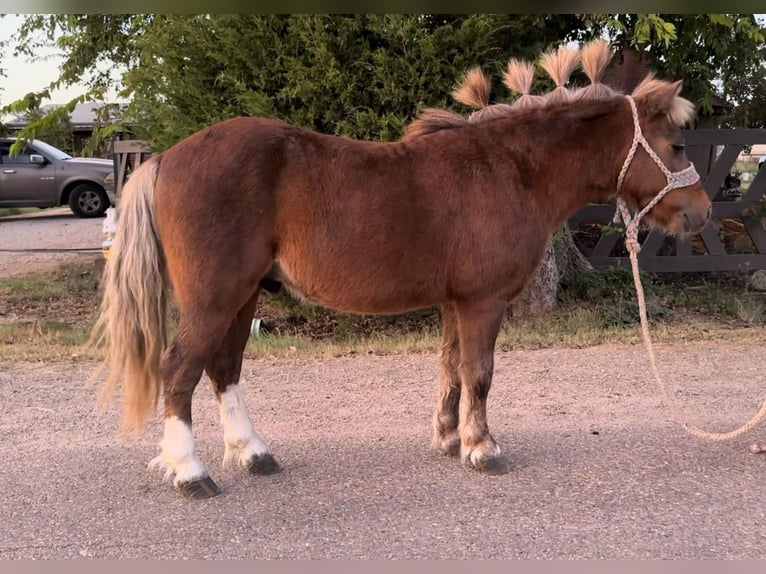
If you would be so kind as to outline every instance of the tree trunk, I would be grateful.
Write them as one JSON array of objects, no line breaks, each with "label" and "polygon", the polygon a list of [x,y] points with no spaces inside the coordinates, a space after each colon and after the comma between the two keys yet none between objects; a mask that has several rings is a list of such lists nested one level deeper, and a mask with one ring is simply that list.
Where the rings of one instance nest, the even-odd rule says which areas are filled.
[{"label": "tree trunk", "polygon": [[539,316],[552,309],[556,306],[559,282],[562,275],[593,268],[574,243],[570,230],[566,224],[557,229],[547,246],[545,254],[538,267],[523,292],[508,306],[508,317],[532,317]]}]

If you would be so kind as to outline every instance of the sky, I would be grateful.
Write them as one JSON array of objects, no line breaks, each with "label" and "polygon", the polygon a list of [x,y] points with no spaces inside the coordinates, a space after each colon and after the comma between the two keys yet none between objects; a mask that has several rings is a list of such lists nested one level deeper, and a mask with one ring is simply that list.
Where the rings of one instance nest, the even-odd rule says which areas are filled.
[{"label": "sky", "polygon": [[[38,61],[31,61],[26,57],[13,58],[11,54],[4,54],[0,60],[0,68],[5,70],[5,77],[0,77],[0,107],[18,99],[30,92],[43,89],[51,82],[58,78],[58,69],[62,59],[54,50],[50,50]],[[23,16],[6,15],[0,22],[0,38],[12,38],[23,21]],[[52,93],[52,97],[49,103],[63,104],[86,91],[83,86],[74,86],[61,90],[57,90]]]}]

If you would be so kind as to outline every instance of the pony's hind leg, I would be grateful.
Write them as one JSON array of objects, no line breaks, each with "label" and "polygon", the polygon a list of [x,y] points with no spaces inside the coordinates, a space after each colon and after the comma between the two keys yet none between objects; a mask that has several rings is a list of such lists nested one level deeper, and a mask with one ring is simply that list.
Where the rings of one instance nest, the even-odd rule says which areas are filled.
[{"label": "pony's hind leg", "polygon": [[210,308],[204,312],[198,308],[188,309],[182,307],[176,339],[163,355],[160,368],[163,385],[164,413],[165,418],[163,439],[160,443],[161,453],[149,463],[150,468],[164,469],[166,479],[172,478],[175,488],[186,497],[195,499],[212,497],[220,493],[220,489],[210,477],[204,465],[195,453],[195,445],[192,429],[192,396],[206,363],[220,345],[229,323],[224,312]]},{"label": "pony's hind leg", "polygon": [[460,352],[457,328],[457,317],[454,307],[446,303],[441,309],[442,344],[439,362],[439,386],[437,402],[433,417],[433,424],[434,432],[432,445],[440,450],[445,454],[451,456],[457,456],[460,451],[460,436],[458,432],[459,416],[459,406],[461,391],[461,384],[458,368],[460,361]]},{"label": "pony's hind leg", "polygon": [[504,318],[506,304],[502,301],[487,301],[482,303],[462,304],[457,309],[458,318],[457,325],[460,347],[460,364],[458,369],[462,386],[459,407],[459,431],[461,442],[460,450],[462,462],[488,474],[501,474],[508,471],[507,464],[502,456],[499,448],[489,431],[487,418],[486,403],[492,380],[494,361],[494,348],[498,332]]},{"label": "pony's hind leg", "polygon": [[225,450],[223,466],[233,462],[255,474],[272,474],[281,470],[273,456],[268,445],[256,432],[247,411],[239,383],[243,354],[249,335],[251,323],[257,303],[259,290],[240,311],[232,322],[221,346],[207,364],[205,369],[213,384],[219,406],[224,435]]}]

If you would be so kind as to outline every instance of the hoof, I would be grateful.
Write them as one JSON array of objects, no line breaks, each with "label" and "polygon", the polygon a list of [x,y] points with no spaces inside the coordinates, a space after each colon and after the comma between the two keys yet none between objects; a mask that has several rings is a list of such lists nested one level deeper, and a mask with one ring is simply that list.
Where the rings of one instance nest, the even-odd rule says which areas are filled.
[{"label": "hoof", "polygon": [[252,458],[247,465],[247,469],[251,474],[262,475],[269,475],[277,473],[282,470],[272,454],[266,452],[266,454]]},{"label": "hoof", "polygon": [[459,435],[455,432],[445,436],[435,436],[432,442],[433,446],[446,456],[457,457],[460,453],[460,446],[461,444]]},{"label": "hoof", "polygon": [[176,488],[182,495],[189,499],[201,499],[210,498],[219,495],[221,491],[217,484],[208,476],[206,476],[195,480],[178,484]]},{"label": "hoof", "polygon": [[475,461],[467,460],[466,464],[477,471],[487,475],[501,475],[510,472],[510,466],[507,460],[502,456],[495,456],[491,457],[482,457]]}]

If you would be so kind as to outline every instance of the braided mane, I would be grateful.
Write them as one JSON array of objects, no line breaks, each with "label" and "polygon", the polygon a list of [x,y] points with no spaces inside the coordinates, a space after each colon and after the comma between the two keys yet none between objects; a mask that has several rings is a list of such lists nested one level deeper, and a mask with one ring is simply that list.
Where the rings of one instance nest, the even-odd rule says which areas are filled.
[{"label": "braided mane", "polygon": [[[452,94],[455,100],[475,110],[467,116],[443,109],[426,108],[406,128],[402,140],[409,140],[445,129],[452,129],[514,115],[524,111],[565,104],[576,105],[577,102],[611,98],[622,94],[601,82],[613,56],[609,43],[603,40],[593,40],[581,48],[566,46],[544,53],[540,59],[540,66],[553,80],[556,87],[546,94],[530,94],[535,72],[535,63],[511,58],[503,75],[503,83],[518,96],[512,104],[502,103],[489,104],[489,97],[491,86],[489,78],[477,67],[468,70]],[[637,100],[652,100],[658,110],[666,113],[669,121],[682,126],[694,116],[694,105],[688,100],[679,96],[680,82],[672,83],[657,79],[650,72],[631,94]],[[565,86],[579,63],[590,82],[589,86],[573,89]]]}]

